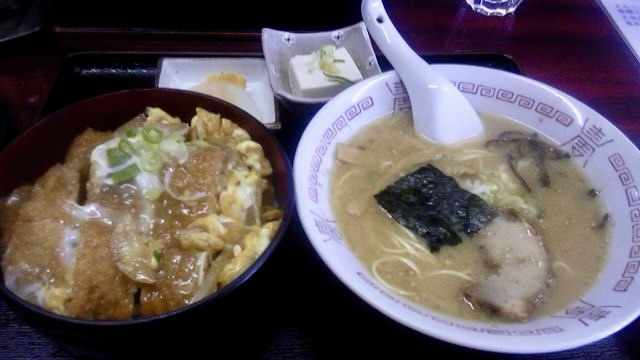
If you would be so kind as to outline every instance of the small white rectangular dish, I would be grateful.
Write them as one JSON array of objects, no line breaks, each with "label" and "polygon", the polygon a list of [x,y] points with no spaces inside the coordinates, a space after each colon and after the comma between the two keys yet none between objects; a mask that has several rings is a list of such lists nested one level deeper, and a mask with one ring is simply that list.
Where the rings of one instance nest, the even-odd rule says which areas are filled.
[{"label": "small white rectangular dish", "polygon": [[208,76],[223,73],[232,73],[243,75],[246,80],[245,90],[253,100],[256,109],[250,109],[239,102],[235,102],[220,96],[224,100],[234,103],[252,114],[269,128],[280,128],[280,123],[275,102],[275,98],[268,77],[266,63],[263,58],[237,57],[164,57],[159,60],[159,74],[156,80],[156,86],[162,88],[170,88],[199,91],[193,88],[206,82]]}]

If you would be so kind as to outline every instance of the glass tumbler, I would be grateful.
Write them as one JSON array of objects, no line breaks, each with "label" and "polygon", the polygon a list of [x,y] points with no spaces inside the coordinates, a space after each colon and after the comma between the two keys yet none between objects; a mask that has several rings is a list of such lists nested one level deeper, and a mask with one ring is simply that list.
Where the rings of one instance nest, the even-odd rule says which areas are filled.
[{"label": "glass tumbler", "polygon": [[503,16],[514,12],[517,7],[521,4],[523,0],[465,0],[468,5],[474,10],[485,15],[494,16]]}]

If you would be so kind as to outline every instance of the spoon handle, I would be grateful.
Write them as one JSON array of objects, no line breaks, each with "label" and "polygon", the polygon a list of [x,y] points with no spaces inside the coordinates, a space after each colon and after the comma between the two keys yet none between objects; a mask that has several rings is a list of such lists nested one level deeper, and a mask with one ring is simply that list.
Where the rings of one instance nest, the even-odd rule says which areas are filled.
[{"label": "spoon handle", "polygon": [[415,52],[409,46],[398,32],[386,13],[381,0],[363,0],[361,6],[362,16],[369,33],[382,52],[387,58],[399,76],[407,91],[410,100],[414,128],[417,134],[437,143],[450,144],[480,136],[484,131],[482,122],[469,102],[453,83],[435,70]]},{"label": "spoon handle", "polygon": [[[381,0],[363,0],[361,6],[362,15],[368,31],[375,42],[385,56],[403,81],[408,82],[416,74],[412,74],[414,69],[424,69],[428,64],[409,46],[390,20]],[[436,72],[431,71],[421,75],[421,79],[425,80],[430,84],[438,85],[441,87],[447,87],[451,86],[450,82],[445,78]]]}]

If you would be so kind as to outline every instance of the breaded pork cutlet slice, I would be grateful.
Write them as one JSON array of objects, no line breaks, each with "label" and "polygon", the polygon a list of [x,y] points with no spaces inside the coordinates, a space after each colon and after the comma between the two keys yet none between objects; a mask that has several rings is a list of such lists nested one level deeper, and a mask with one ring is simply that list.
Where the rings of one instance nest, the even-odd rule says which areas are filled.
[{"label": "breaded pork cutlet slice", "polygon": [[[85,283],[86,278],[97,278],[97,270],[100,266],[91,253],[95,247],[97,230],[88,230],[96,221],[84,224],[88,215],[82,207],[84,200],[84,180],[88,175],[90,164],[89,154],[92,148],[106,140],[111,134],[88,129],[74,139],[66,155],[64,164],[53,165],[34,185],[28,198],[15,212],[13,224],[6,229],[9,235],[6,253],[4,257],[5,275],[8,285],[22,297],[62,314],[73,315],[78,314],[83,317],[92,317],[91,311],[80,311],[79,303],[88,303],[92,297],[84,298],[90,286]],[[83,231],[89,238],[85,243]],[[111,283],[111,278],[105,283]]]},{"label": "breaded pork cutlet slice", "polygon": [[[209,228],[198,226],[194,229],[185,230],[200,217],[185,214],[204,214],[217,211],[219,194],[226,186],[226,174],[231,154],[224,146],[212,146],[192,149],[188,160],[182,164],[174,163],[170,165],[172,173],[170,184],[174,195],[164,192],[161,196],[159,203],[164,205],[156,207],[156,218],[174,218],[171,227],[158,227],[155,238],[169,238],[160,256],[156,283],[141,286],[140,312],[143,316],[172,310],[187,304],[193,299],[203,280],[204,274],[209,268],[211,260],[216,257],[225,245],[222,238],[208,232]],[[181,232],[193,231],[192,237],[198,237],[198,241],[181,240]],[[174,196],[195,199],[184,201],[177,200]],[[206,213],[199,209],[208,209]]]},{"label": "breaded pork cutlet slice", "polygon": [[75,317],[93,319],[130,319],[134,312],[135,294],[137,290],[137,285],[118,269],[111,251],[111,241],[113,230],[113,226],[99,220],[89,220],[83,222],[80,226],[79,238],[81,239],[77,246],[72,298],[68,307],[69,315]]},{"label": "breaded pork cutlet slice", "polygon": [[90,157],[93,148],[109,139],[114,135],[88,129],[75,140],[67,155],[66,164],[75,167],[81,172],[86,185],[83,202],[85,212],[79,224],[72,298],[68,307],[69,316],[92,319],[127,319],[132,317],[134,313],[135,294],[138,290],[137,284],[118,269],[113,247],[113,234],[118,218],[117,214],[138,212],[136,203],[124,205],[122,200],[127,194],[120,192],[117,186],[105,187],[100,183],[90,181]]},{"label": "breaded pork cutlet slice", "polygon": [[24,299],[49,308],[58,313],[64,313],[64,307],[70,293],[70,285],[74,258],[73,253],[73,236],[67,231],[75,222],[73,213],[79,190],[79,174],[63,165],[57,164],[50,168],[33,186],[29,197],[16,212],[13,223],[5,229],[8,240],[3,260],[5,284],[17,294]]},{"label": "breaded pork cutlet slice", "polygon": [[86,179],[89,175],[91,163],[90,158],[93,149],[100,144],[109,140],[112,136],[111,132],[99,131],[89,128],[76,137],[75,137],[65,157],[65,165],[77,171],[82,175],[83,179]]},{"label": "breaded pork cutlet slice", "polygon": [[140,305],[139,310],[141,316],[147,316],[171,311],[189,304],[193,298],[200,284],[200,280],[199,271],[208,261],[206,253],[198,251],[186,251],[177,247],[169,247],[163,252],[161,261],[162,265],[155,283],[150,285],[141,285]]}]

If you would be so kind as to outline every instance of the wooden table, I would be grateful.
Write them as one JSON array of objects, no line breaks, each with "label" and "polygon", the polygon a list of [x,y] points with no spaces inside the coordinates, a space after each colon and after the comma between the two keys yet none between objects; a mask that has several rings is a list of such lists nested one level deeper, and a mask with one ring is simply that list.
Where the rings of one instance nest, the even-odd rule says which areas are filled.
[{"label": "wooden table", "polygon": [[[124,338],[107,344],[89,339],[84,343],[53,335],[48,326],[12,311],[4,301],[0,301],[0,358],[63,358],[83,356],[105,358],[136,353],[155,356],[173,354],[217,353],[247,358],[333,358],[354,353],[366,357],[388,353],[396,357],[471,356],[478,358],[591,358],[624,359],[640,356],[640,319],[610,337],[577,349],[553,354],[522,356],[501,355],[461,348],[413,332],[384,317],[350,293],[322,264],[308,244],[298,221],[295,219],[279,252],[261,278],[272,283],[267,287],[255,287],[255,308],[237,314],[237,322],[223,331],[213,329],[216,323],[215,313],[204,323],[212,325],[205,335],[183,323],[184,328],[174,329],[177,342],[159,342],[141,333],[138,339]],[[640,64],[610,21],[596,0],[524,1],[514,16],[491,18],[476,14],[466,7],[463,0],[393,0],[384,4],[399,31],[416,51],[427,56],[494,54],[505,55],[515,61],[524,75],[562,90],[587,104],[618,126],[636,145],[640,145]],[[260,31],[261,26],[279,26],[266,20],[240,29],[140,29],[63,27],[53,22],[38,32],[0,44],[0,106],[4,107],[14,134],[22,132],[38,120],[59,85],[60,70],[75,53],[167,54],[246,54],[261,56]],[[285,111],[282,115],[283,128],[279,135],[289,153],[293,157],[302,121]],[[344,26],[360,21],[359,0],[346,3],[340,20]],[[306,281],[291,284],[302,272]],[[119,352],[125,346],[134,346],[126,352]],[[193,333],[193,337],[177,335]]]}]

